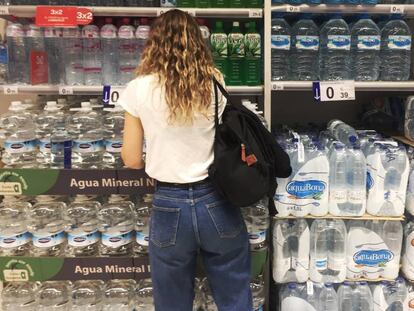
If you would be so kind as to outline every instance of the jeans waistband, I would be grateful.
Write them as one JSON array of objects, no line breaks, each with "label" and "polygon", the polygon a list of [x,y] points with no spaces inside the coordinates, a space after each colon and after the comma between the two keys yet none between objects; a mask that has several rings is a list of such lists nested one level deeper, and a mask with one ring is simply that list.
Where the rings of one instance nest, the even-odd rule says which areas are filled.
[{"label": "jeans waistband", "polygon": [[164,188],[177,189],[181,189],[186,190],[191,188],[194,189],[202,189],[211,186],[211,180],[207,177],[206,179],[199,181],[191,183],[172,183],[157,181],[156,184],[157,188]]}]

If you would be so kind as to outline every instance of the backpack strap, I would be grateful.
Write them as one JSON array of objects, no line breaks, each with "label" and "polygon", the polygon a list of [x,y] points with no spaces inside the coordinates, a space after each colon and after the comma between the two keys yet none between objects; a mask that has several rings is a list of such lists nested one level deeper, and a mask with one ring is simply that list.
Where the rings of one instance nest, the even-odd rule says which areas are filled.
[{"label": "backpack strap", "polygon": [[227,99],[229,99],[229,93],[227,91],[219,81],[213,76],[213,80],[215,87],[218,87],[223,96]]}]

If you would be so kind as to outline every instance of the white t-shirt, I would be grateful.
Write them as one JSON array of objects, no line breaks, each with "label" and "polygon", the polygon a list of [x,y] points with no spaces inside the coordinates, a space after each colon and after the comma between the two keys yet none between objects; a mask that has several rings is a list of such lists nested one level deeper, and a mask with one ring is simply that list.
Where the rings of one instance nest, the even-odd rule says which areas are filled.
[{"label": "white t-shirt", "polygon": [[[140,118],[143,126],[146,146],[146,173],[151,177],[160,181],[174,183],[188,183],[200,181],[208,177],[208,169],[214,158],[213,147],[215,130],[214,125],[214,91],[208,119],[200,114],[196,114],[193,123],[188,125],[177,125],[168,123],[169,111],[165,97],[165,89],[158,81],[158,77],[154,75],[139,76],[129,83],[121,95],[119,101],[120,105],[133,116]],[[221,118],[227,100],[219,92],[219,117]]]}]

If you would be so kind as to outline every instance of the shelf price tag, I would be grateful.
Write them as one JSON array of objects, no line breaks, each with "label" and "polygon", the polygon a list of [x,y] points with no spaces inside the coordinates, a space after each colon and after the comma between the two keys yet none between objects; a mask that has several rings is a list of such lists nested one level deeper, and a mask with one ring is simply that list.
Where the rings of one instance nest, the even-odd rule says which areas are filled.
[{"label": "shelf price tag", "polygon": [[0,6],[0,15],[9,15],[9,10],[8,6]]},{"label": "shelf price tag", "polygon": [[259,9],[252,9],[250,10],[249,11],[249,18],[262,18],[263,16],[263,10]]},{"label": "shelf price tag", "polygon": [[73,87],[69,86],[59,86],[59,95],[72,95],[73,93]]},{"label": "shelf price tag", "polygon": [[174,9],[172,8],[160,8],[159,10],[158,8],[157,15],[158,16],[159,16],[169,11],[170,10]]},{"label": "shelf price tag", "polygon": [[18,86],[14,85],[4,85],[3,88],[4,94],[7,95],[14,95],[18,94]]},{"label": "shelf price tag", "polygon": [[281,83],[273,82],[272,85],[272,90],[275,91],[279,91],[284,90],[284,85]]},{"label": "shelf price tag", "polygon": [[27,270],[21,269],[4,269],[3,272],[4,280],[8,282],[14,282],[29,281],[29,274]]},{"label": "shelf price tag", "polygon": [[288,5],[286,8],[286,12],[293,13],[297,13],[301,11],[301,10],[300,6],[296,6]]},{"label": "shelf price tag", "polygon": [[393,14],[403,14],[405,9],[405,6],[403,5],[391,5],[390,9],[390,13]]},{"label": "shelf price tag", "polygon": [[355,86],[354,81],[343,80],[345,81],[333,81],[313,82],[313,89],[314,99],[321,102],[324,101],[336,101],[355,100]]},{"label": "shelf price tag", "polygon": [[104,106],[108,106],[117,103],[118,100],[124,88],[120,87],[112,87],[109,85],[105,85],[103,88],[103,100]]}]

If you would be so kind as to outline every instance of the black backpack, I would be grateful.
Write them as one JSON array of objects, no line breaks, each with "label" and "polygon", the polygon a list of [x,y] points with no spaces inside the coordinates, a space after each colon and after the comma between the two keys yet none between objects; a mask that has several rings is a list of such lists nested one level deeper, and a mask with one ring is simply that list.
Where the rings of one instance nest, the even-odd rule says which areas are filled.
[{"label": "black backpack", "polygon": [[[228,93],[217,80],[213,77],[215,98],[215,126],[214,161],[209,170],[209,176],[218,192],[236,207],[245,207],[253,204],[267,196],[269,200],[269,211],[272,216],[276,214],[276,211],[273,198],[277,188],[276,177],[285,178],[290,176],[291,172],[290,161],[288,156],[276,141],[272,134],[268,131],[256,114],[241,104],[230,104]],[[218,88],[227,100],[227,104],[224,110],[221,124],[219,124],[218,113]]]}]

